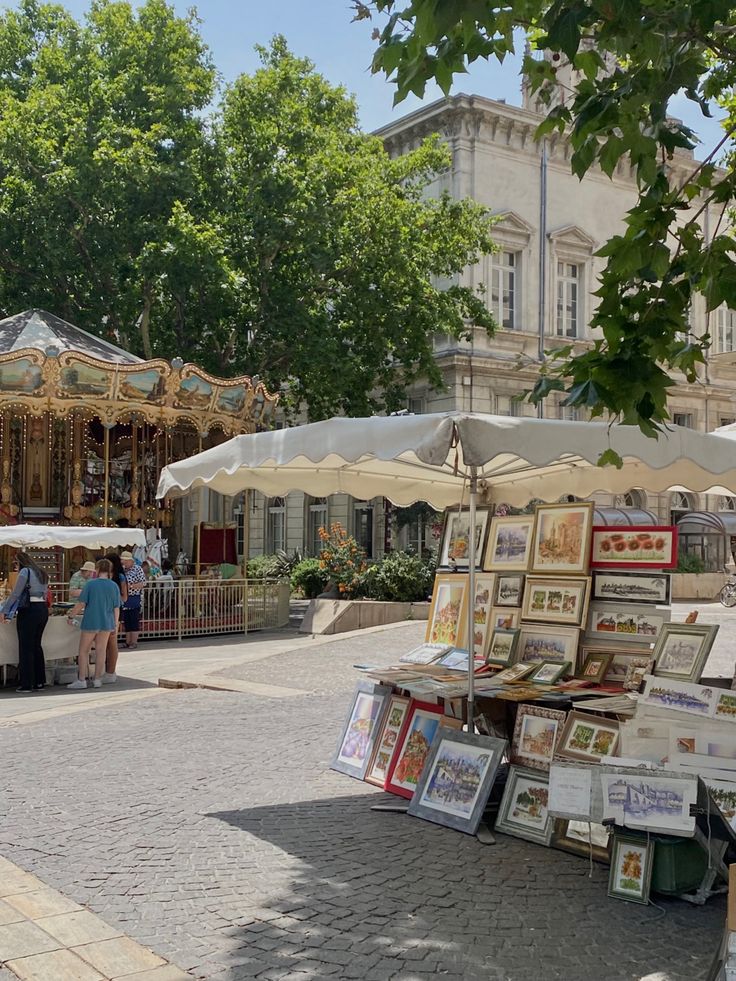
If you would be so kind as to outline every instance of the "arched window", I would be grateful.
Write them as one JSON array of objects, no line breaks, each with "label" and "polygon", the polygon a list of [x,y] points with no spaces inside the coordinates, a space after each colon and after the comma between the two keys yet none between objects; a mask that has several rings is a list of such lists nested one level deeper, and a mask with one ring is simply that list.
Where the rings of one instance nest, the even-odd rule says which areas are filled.
[{"label": "arched window", "polygon": [[646,498],[644,492],[639,489],[633,488],[623,494],[615,496],[615,507],[625,508],[646,509]]},{"label": "arched window", "polygon": [[719,498],[719,510],[724,511],[736,511],[736,496],[724,495]]},{"label": "arched window", "polygon": [[684,514],[695,509],[694,503],[689,494],[679,491],[673,491],[670,496],[670,524],[676,524],[682,518]]}]

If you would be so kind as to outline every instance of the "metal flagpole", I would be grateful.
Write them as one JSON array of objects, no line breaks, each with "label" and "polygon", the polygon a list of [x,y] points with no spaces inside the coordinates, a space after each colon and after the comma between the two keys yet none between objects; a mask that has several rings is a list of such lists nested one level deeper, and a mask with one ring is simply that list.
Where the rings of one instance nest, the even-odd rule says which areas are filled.
[{"label": "metal flagpole", "polygon": [[474,672],[474,622],[476,567],[476,510],[477,488],[477,469],[474,465],[470,467],[469,522],[469,578],[468,583],[469,597],[467,607],[468,629],[468,717],[467,724],[469,733],[475,733],[474,720],[474,703],[475,699]]}]

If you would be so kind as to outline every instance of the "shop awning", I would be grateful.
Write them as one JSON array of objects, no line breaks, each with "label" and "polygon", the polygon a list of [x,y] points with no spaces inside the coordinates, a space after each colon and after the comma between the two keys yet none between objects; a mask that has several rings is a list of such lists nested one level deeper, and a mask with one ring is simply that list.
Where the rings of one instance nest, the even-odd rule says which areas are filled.
[{"label": "shop awning", "polygon": [[92,550],[122,546],[146,546],[145,530],[134,528],[71,526],[51,526],[20,524],[0,527],[0,544],[18,548],[47,548],[59,546],[65,548],[83,547]]},{"label": "shop awning", "polygon": [[736,512],[709,512],[697,511],[684,514],[677,524],[679,534],[721,534],[731,536],[736,536]]},{"label": "shop awning", "polygon": [[[593,422],[573,422],[450,412],[410,416],[333,419],[303,426],[236,437],[192,457],[163,468],[157,497],[178,496],[203,485],[228,496],[253,488],[272,498],[298,489],[315,497],[344,492],[362,500],[383,496],[400,506],[423,500],[440,509],[468,500],[467,480],[476,475],[486,500],[518,506],[536,498],[552,502],[567,495],[585,499],[595,492],[623,493],[636,486],[657,493],[677,486],[695,492],[731,493],[736,491],[736,440],[672,425],[656,439],[646,438],[637,427]],[[609,449],[620,456],[623,466],[598,466],[602,454]]]}]

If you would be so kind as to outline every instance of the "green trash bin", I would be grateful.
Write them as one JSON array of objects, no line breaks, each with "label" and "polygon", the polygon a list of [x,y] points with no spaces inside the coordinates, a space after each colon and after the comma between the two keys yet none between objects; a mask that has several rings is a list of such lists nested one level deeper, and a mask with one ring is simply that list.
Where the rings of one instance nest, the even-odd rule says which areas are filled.
[{"label": "green trash bin", "polygon": [[693,839],[680,837],[653,834],[649,837],[655,844],[651,884],[651,891],[668,895],[677,895],[697,889],[701,884],[708,867],[708,856],[704,849]]}]

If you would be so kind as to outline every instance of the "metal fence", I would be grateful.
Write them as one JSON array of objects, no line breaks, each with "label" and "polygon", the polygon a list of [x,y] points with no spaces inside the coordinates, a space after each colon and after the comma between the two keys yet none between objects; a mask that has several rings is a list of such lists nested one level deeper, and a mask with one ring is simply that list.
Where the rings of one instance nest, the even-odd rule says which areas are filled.
[{"label": "metal fence", "polygon": [[[289,616],[288,606],[289,594],[288,584],[273,580],[255,580],[233,579],[227,580],[182,579],[162,582],[150,581],[142,591],[141,638],[163,638],[241,633],[287,625]],[[68,601],[68,584],[50,584],[55,601]]]}]

